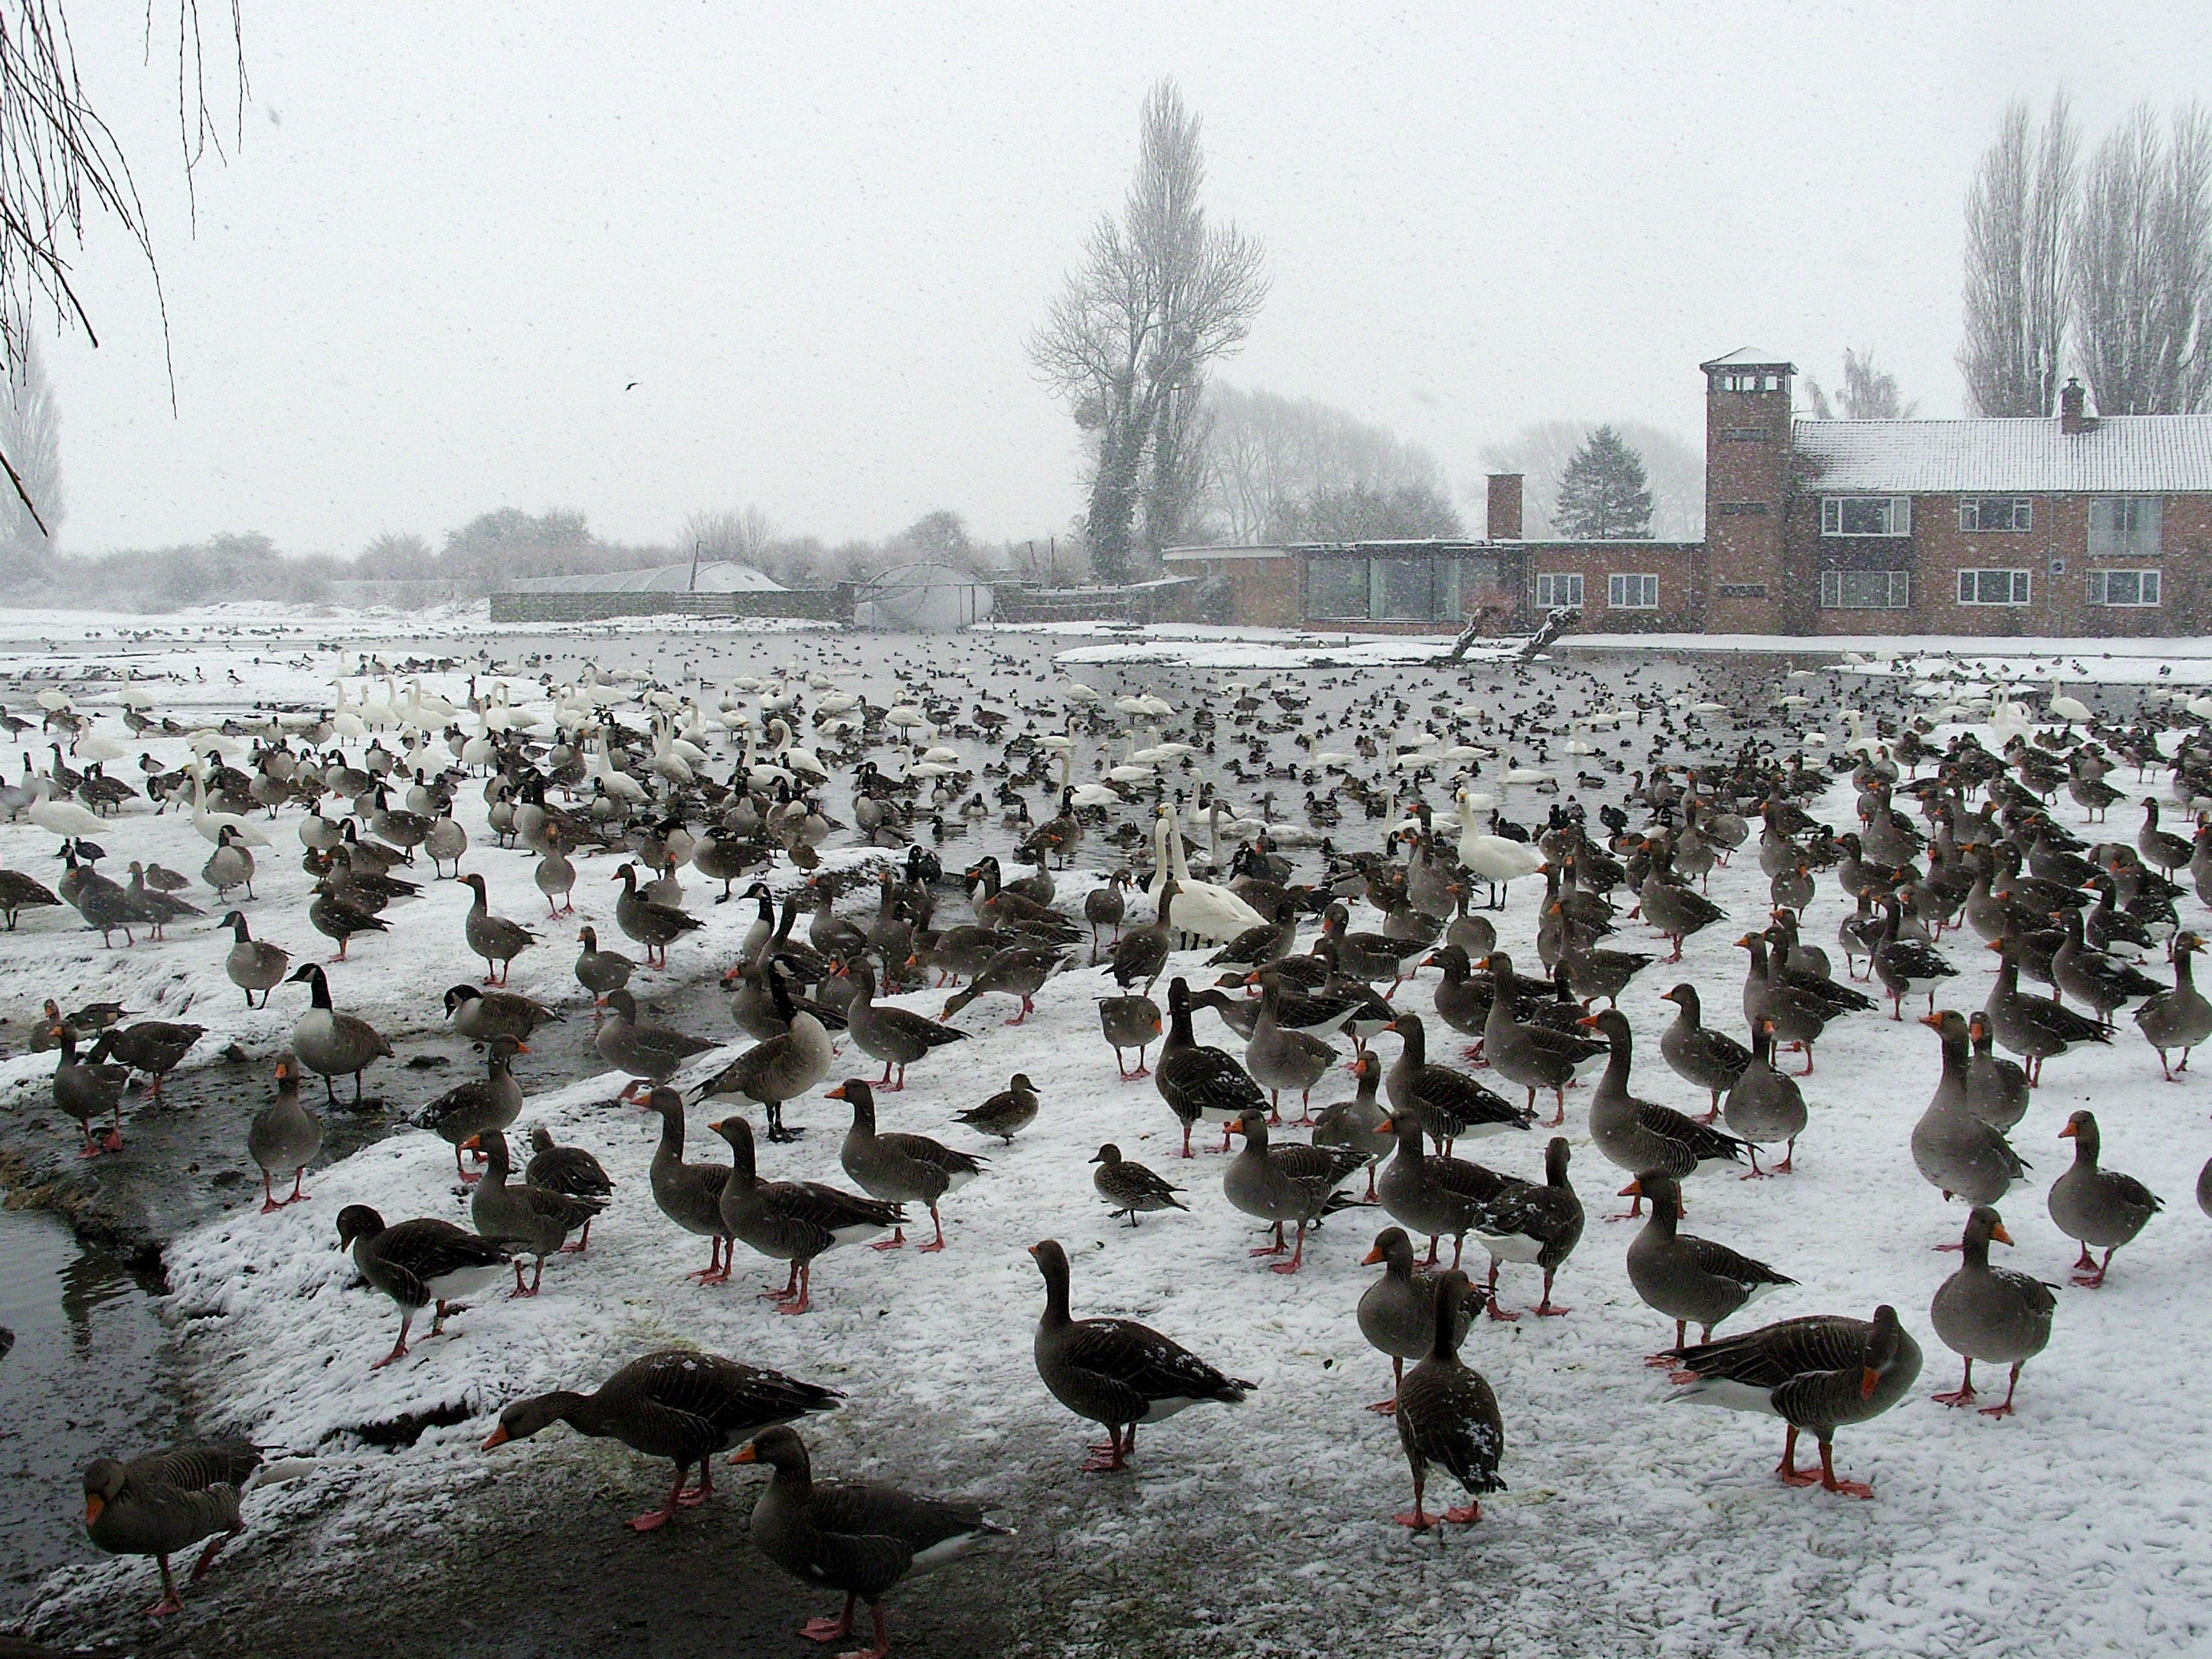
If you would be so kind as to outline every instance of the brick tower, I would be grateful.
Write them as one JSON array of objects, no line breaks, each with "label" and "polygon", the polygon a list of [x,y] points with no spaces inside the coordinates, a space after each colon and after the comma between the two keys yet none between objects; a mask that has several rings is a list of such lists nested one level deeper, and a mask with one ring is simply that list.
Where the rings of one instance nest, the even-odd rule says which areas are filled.
[{"label": "brick tower", "polygon": [[1708,632],[1784,632],[1790,609],[1785,586],[1784,517],[1791,445],[1791,383],[1795,365],[1746,348],[1699,365],[1707,378],[1705,627]]}]

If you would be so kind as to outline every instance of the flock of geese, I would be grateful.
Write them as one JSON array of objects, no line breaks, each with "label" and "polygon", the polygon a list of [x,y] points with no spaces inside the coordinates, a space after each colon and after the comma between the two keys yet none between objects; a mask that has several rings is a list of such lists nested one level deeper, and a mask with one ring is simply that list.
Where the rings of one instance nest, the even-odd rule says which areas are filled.
[{"label": "flock of geese", "polygon": [[[1929,1186],[1967,1211],[1928,1323],[1965,1369],[1944,1404],[1975,1402],[1974,1364],[2006,1370],[2002,1415],[2057,1322],[2054,1288],[1990,1261],[2027,1164],[2009,1142],[2046,1065],[2135,1030],[2172,1081],[2212,1030],[2180,906],[2212,901],[2212,829],[2176,836],[2146,793],[2137,829],[2103,828],[2126,771],[2161,774],[2178,816],[2212,804],[2212,737],[2193,711],[2150,700],[2126,727],[2054,699],[2046,720],[1942,726],[1910,706],[1856,718],[1838,755],[1718,738],[1729,711],[1571,672],[1520,668],[1509,703],[1358,692],[1334,723],[1294,676],[1200,693],[1188,708],[1061,681],[1027,701],[912,680],[910,701],[878,706],[823,675],[734,681],[714,711],[634,670],[511,703],[503,680],[453,703],[397,675],[322,709],[189,730],[157,720],[146,687],[125,684],[119,739],[58,691],[42,694],[52,763],[11,785],[0,809],[64,840],[58,889],[0,871],[5,921],[69,908],[118,950],[206,915],[246,1006],[296,984],[308,997],[244,1139],[271,1212],[301,1201],[323,1133],[302,1080],[322,1079],[326,1109],[393,1049],[368,1020],[335,1006],[325,969],[255,934],[246,910],[279,814],[291,811],[313,891],[306,921],[337,945],[404,925],[425,858],[473,890],[457,940],[485,969],[442,994],[449,1029],[483,1048],[484,1073],[433,1101],[414,1121],[451,1145],[471,1226],[345,1205],[333,1221],[362,1279],[399,1311],[390,1365],[476,1296],[536,1296],[550,1258],[584,1251],[617,1189],[594,1156],[536,1130],[525,1159],[507,1139],[526,1104],[511,1062],[562,1009],[506,987],[512,963],[550,940],[581,879],[619,884],[612,916],[636,958],[578,927],[574,974],[624,1101],[659,1120],[650,1194],[666,1222],[709,1246],[701,1285],[727,1283],[738,1245],[788,1270],[763,1298],[787,1316],[812,1306],[814,1264],[842,1246],[947,1248],[941,1203],[969,1182],[1001,1180],[1046,1103],[1024,1073],[957,1117],[991,1155],[879,1125],[879,1101],[947,1045],[994,1041],[948,1022],[985,996],[1020,1026],[1058,975],[1083,984],[1121,1079],[1148,1078],[1194,1169],[1194,1133],[1221,1130],[1218,1180],[1171,1179],[1103,1143],[1091,1160],[1097,1197],[1142,1249],[1144,1218],[1220,1201],[1267,1230],[1253,1255],[1293,1275],[1325,1220],[1374,1207],[1370,1280],[1345,1315],[1389,1366],[1414,1529],[1475,1522],[1508,1458],[1500,1401],[1466,1352],[1474,1316],[1504,1322],[1501,1270],[1540,1273],[1534,1317],[1568,1316],[1553,1290],[1586,1234],[1567,1134],[1548,1137],[1540,1181],[1488,1169],[1462,1143],[1562,1128],[1586,1073],[1588,1142],[1626,1184],[1628,1281],[1674,1335],[1651,1359],[1680,1399],[1780,1418],[1782,1481],[1868,1498],[1833,1467],[1835,1432],[1887,1412],[1914,1388],[1923,1350],[1892,1304],[1715,1334],[1790,1277],[1725,1243],[1685,1232],[1685,1191],[1721,1172],[1789,1182],[1800,1136],[1820,1133],[1802,1083],[1831,1028],[1920,1020],[1942,1066],[1910,1150]],[[798,1424],[843,1403],[836,1391],[731,1358],[674,1347],[642,1355],[599,1382],[508,1403],[487,1451],[564,1424],[674,1465],[665,1502],[629,1524],[651,1532],[713,1496],[713,1458],[769,1466],[750,1532],[769,1559],[844,1604],[802,1633],[842,1638],[867,1603],[878,1659],[893,1587],[1006,1531],[977,1505],[872,1485],[817,1485]],[[1051,1398],[1104,1432],[1085,1471],[1128,1469],[1139,1429],[1202,1404],[1238,1405],[1257,1386],[1133,1319],[1077,1316],[1068,1253],[1042,1238],[1034,1365]],[[85,1524],[100,1548],[157,1559],[165,1613],[180,1605],[168,1557],[206,1539],[193,1580],[241,1526],[240,1494],[278,1467],[231,1443],[185,1445],[85,1471]],[[52,1091],[92,1159],[118,1149],[129,1079],[158,1089],[204,1030],[48,1001],[40,1036],[59,1052]],[[2161,1202],[2104,1161],[2096,1117],[2069,1118],[2073,1164],[2048,1189],[2048,1216],[2081,1249],[2075,1284],[2100,1287]],[[721,975],[745,1048],[647,1020],[629,984],[702,927],[691,902],[740,905],[750,926]],[[1657,1057],[1705,1109],[1686,1114],[1642,1097],[1622,998],[1716,927],[1745,953],[1741,987],[1674,982]],[[123,884],[97,868],[144,802],[187,813],[210,848],[198,884],[137,860]],[[796,1137],[785,1108],[823,1097],[847,1109],[842,1186],[765,1176],[757,1142]],[[464,859],[528,858],[548,914],[502,917]],[[1730,914],[1706,891],[1715,867],[1755,860],[1769,891],[1757,915]],[[1004,832],[1023,877],[948,844],[987,825]],[[728,1161],[689,1156],[688,1105],[708,1105]],[[878,999],[923,986],[949,992],[938,1018]],[[132,743],[180,736],[191,758],[166,771]],[[1312,1092],[1348,1061],[1355,1091],[1315,1110]],[[1979,1007],[1960,994],[1984,946],[1996,969]],[[818,1092],[851,1049],[883,1068]],[[1504,816],[1508,785],[1544,815],[1525,826]],[[455,815],[464,791],[482,797],[478,841]],[[831,780],[849,787],[849,825],[825,810]],[[1430,1509],[1437,1468],[1467,1501]]]}]

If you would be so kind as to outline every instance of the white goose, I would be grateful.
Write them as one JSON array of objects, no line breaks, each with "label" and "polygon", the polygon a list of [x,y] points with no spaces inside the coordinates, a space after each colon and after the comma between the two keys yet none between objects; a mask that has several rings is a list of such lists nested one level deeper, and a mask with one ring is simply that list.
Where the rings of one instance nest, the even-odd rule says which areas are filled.
[{"label": "white goose", "polygon": [[1178,888],[1171,906],[1174,929],[1218,943],[1226,942],[1249,927],[1267,926],[1267,919],[1226,887],[1194,878],[1182,848],[1180,829],[1172,807],[1163,807],[1155,826],[1156,872],[1151,892],[1156,904],[1170,873]]}]

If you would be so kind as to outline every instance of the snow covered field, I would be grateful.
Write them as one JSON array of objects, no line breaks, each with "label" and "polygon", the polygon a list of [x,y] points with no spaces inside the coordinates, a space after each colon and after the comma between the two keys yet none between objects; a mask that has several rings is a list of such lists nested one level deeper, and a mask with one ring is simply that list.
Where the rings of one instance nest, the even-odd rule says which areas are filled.
[{"label": "snow covered field", "polygon": [[[2071,1153],[2057,1132],[2077,1106],[2099,1111],[2107,1164],[2142,1177],[2168,1205],[2097,1291],[2062,1289],[2055,1334],[2005,1422],[1929,1403],[1957,1374],[1926,1318],[1962,1218],[1915,1173],[1906,1139],[1939,1072],[1933,1033],[1862,1013],[1822,1039],[1794,1177],[1693,1182],[1686,1224],[1799,1279],[1726,1328],[1893,1303],[1928,1355],[1919,1385],[1887,1416],[1838,1435],[1838,1468],[1875,1486],[1869,1504],[1777,1484],[1778,1422],[1674,1405],[1641,1358],[1672,1336],[1626,1282],[1618,1172],[1587,1141],[1583,1093],[1568,1096],[1574,1179],[1591,1222],[1558,1283],[1568,1318],[1477,1324],[1464,1356],[1496,1386],[1507,1425],[1506,1480],[1477,1527],[1413,1538],[1389,1522],[1409,1486],[1391,1421],[1366,1413],[1389,1374],[1352,1322],[1379,1211],[1333,1219],[1291,1279],[1247,1258],[1253,1230],[1220,1196],[1221,1157],[1176,1159],[1177,1126],[1148,1081],[1117,1081],[1093,1004],[1111,981],[1077,959],[1016,1028],[1006,1000],[986,997],[957,1020],[975,1036],[915,1066],[904,1094],[878,1094],[882,1122],[984,1154],[990,1171],[947,1200],[944,1255],[837,1250],[817,1264],[813,1314],[785,1319],[751,1292],[781,1273],[742,1249],[727,1289],[685,1282],[706,1252],[651,1202],[647,1117],[611,1103],[618,1078],[523,1073],[532,1121],[599,1154],[619,1185],[587,1255],[552,1262],[537,1301],[488,1300],[382,1372],[398,1316],[331,1246],[342,1205],[466,1220],[446,1143],[410,1129],[307,1180],[313,1200],[267,1218],[241,1207],[174,1243],[167,1257],[180,1349],[210,1421],[324,1460],[317,1472],[248,1499],[249,1547],[305,1562],[424,1545],[459,1493],[520,1464],[585,1458],[566,1431],[483,1455],[490,1415],[516,1394],[589,1384],[649,1346],[688,1342],[848,1391],[839,1417],[808,1426],[819,1469],[995,1495],[1020,1539],[902,1594],[959,1596],[963,1575],[1053,1576],[1066,1626],[1031,1632],[1037,1651],[1477,1655],[2203,1653],[2212,1643],[2202,1401],[2211,1348],[2197,1278],[2212,1243],[2191,1191],[2211,1144],[2212,1074],[2172,1086],[2125,1020],[2112,1047],[2057,1058],[2014,1139],[2034,1177],[2002,1207],[2018,1245],[2003,1263],[2063,1284],[2074,1249],[2044,1214],[2042,1192]],[[1556,746],[1571,714],[1632,696],[1709,696],[1701,672],[1626,657],[1433,671],[1389,653],[1448,641],[1364,642],[1342,668],[1291,672],[1232,642],[1191,641],[1159,658],[1004,633],[931,640],[602,625],[485,640],[482,622],[228,617],[229,635],[173,623],[129,647],[161,709],[198,715],[321,699],[363,652],[543,652],[555,676],[641,661],[710,710],[736,675],[817,672],[879,704],[936,688],[1045,731],[1060,725],[1054,659],[1107,694],[1150,690],[1185,710],[1230,668],[1314,695],[1301,730],[1378,692],[1412,708],[1370,725],[1452,726],[1450,709],[1553,708],[1507,750]],[[1133,1473],[1103,1480],[1074,1473],[1091,1434],[1045,1394],[1030,1354],[1042,1285],[1024,1247],[1050,1235],[1070,1249],[1075,1312],[1142,1317],[1260,1388],[1242,1408],[1199,1407],[1142,1436]],[[224,977],[217,905],[173,929],[166,943],[106,952],[69,911],[32,912],[0,945],[0,995],[12,1015],[98,998],[210,1026],[190,1065],[235,1041],[257,1058],[235,1104],[240,1146],[305,988],[251,1012]],[[481,974],[460,941],[466,890],[432,885],[330,971],[335,1003],[393,1033],[440,1027],[442,988]],[[1700,1109],[1656,1052],[1677,979],[1700,988],[1713,1024],[1731,1030],[1745,957],[1729,941],[1765,918],[1767,885],[1748,849],[1711,883],[1729,916],[1626,990],[1641,1095]],[[542,930],[513,987],[590,1018],[570,971],[577,924],[612,930],[612,860],[580,861],[576,917],[548,921],[527,854],[492,848],[476,781],[459,802],[495,910]],[[34,1632],[129,1632],[151,1572],[136,1559],[66,1570],[49,1583]],[[324,958],[289,811],[272,824],[248,917],[300,960]],[[1191,1212],[1115,1227],[1091,1191],[1089,1157],[1107,1139],[1186,1188]],[[150,618],[13,618],[0,677],[88,659]],[[676,945],[669,976],[640,976],[647,1003],[728,966],[750,915],[685,875],[703,929]],[[115,868],[143,857],[196,874],[209,849],[188,820],[138,806],[101,832]],[[819,1097],[789,1109],[805,1139],[763,1149],[763,1175],[836,1182],[845,1109]],[[951,1121],[1023,1071],[1044,1097],[1037,1123],[1004,1149]],[[1896,682],[1820,674],[1790,730],[1903,695]],[[1727,665],[1744,687],[1697,735],[1731,751],[1778,689],[1772,671]],[[384,1066],[368,1079],[399,1116],[477,1063],[457,1039],[455,1070],[426,1079]],[[364,1452],[351,1430],[414,1413],[453,1418],[401,1451]],[[55,837],[24,823],[0,827],[0,861],[50,879]],[[1490,1165],[1540,1179],[1543,1132],[1462,1148]],[[1979,1006],[1993,961],[1970,939],[1947,941],[1960,1008]],[[20,1113],[41,1107],[49,1056],[0,1060],[0,1085]],[[1519,884],[1498,926],[1504,945],[1531,962],[1537,892]],[[659,1491],[665,1468],[627,1459],[635,1487],[598,1504],[609,1528]],[[1060,884],[1065,909],[1118,860],[1096,835]],[[1824,876],[1804,933],[1829,948],[1846,907]],[[719,1159],[719,1103],[690,1113],[690,1157]],[[1604,758],[1644,766],[1658,728],[1636,722]],[[1011,839],[995,825],[943,848],[946,867]],[[727,1041],[679,1080],[708,1076],[739,1050],[727,1017],[703,1035]],[[82,708],[112,709],[115,689],[63,673]],[[184,1617],[220,1616],[221,1561]],[[1854,815],[1845,783],[1814,810],[1841,830]],[[1347,805],[1341,845],[1372,846],[1379,830]],[[1534,1270],[1507,1269],[1506,1304],[1534,1301]],[[1514,788],[1505,810],[1540,823],[1544,799]],[[468,666],[422,682],[458,702]],[[1397,996],[1426,1014],[1433,970]],[[877,857],[835,837],[831,866]],[[732,1586],[773,1569],[735,1554]],[[1242,1046],[1202,1012],[1200,1041]],[[1212,981],[1195,951],[1169,970]],[[996,751],[948,737],[972,767]],[[824,805],[849,823],[842,779]],[[899,1000],[934,1015],[943,993]],[[1351,1092],[1334,1073],[1316,1103]]]}]

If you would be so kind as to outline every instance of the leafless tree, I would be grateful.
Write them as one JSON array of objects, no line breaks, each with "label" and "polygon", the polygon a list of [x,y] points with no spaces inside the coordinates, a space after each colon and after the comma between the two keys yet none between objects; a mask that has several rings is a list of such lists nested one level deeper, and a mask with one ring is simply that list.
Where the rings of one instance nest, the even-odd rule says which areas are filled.
[{"label": "leafless tree", "polygon": [[1210,226],[1199,198],[1205,171],[1198,117],[1188,111],[1173,81],[1162,80],[1149,93],[1142,112],[1139,166],[1120,216],[1103,215],[1085,241],[1083,258],[1028,345],[1031,359],[1049,385],[1067,401],[1093,446],[1085,529],[1095,568],[1107,581],[1126,580],[1135,572],[1141,551],[1155,551],[1188,512],[1196,425],[1207,367],[1240,346],[1267,293],[1262,249],[1233,226]]},{"label": "leafless tree", "polygon": [[[35,337],[25,338],[0,380],[0,455],[5,455],[21,483],[21,497],[0,492],[0,556],[16,566],[36,565],[51,551],[64,514],[59,438],[60,414]],[[34,514],[28,503],[39,503]]]},{"label": "leafless tree", "polygon": [[1909,419],[1918,409],[1918,400],[1903,400],[1894,373],[1877,368],[1872,349],[1862,353],[1848,348],[1844,351],[1843,378],[1832,404],[1815,377],[1807,374],[1803,380],[1818,419],[1835,419],[1839,409],[1842,419],[1857,421]]},{"label": "leafless tree", "polygon": [[682,538],[684,550],[696,552],[701,562],[726,561],[761,568],[779,535],[775,526],[763,509],[750,504],[742,509],[694,512],[686,520]]},{"label": "leafless tree", "polygon": [[[60,330],[79,329],[97,345],[90,313],[70,275],[71,256],[83,246],[87,216],[109,217],[140,251],[161,289],[147,217],[123,150],[82,88],[61,0],[0,0],[0,370],[11,372],[27,348],[35,325],[49,318]],[[178,0],[176,36],[179,128],[188,190],[195,167],[211,149],[220,155],[219,128],[211,110],[200,0]],[[246,90],[239,0],[228,0],[229,52],[236,66],[237,119],[240,131]],[[0,452],[0,463],[22,506],[45,530],[44,510],[12,455]],[[155,39],[152,0],[148,0],[147,35],[149,54]]]},{"label": "leafless tree", "polygon": [[2076,137],[2063,91],[2057,94],[2039,134],[2024,101],[2008,106],[1997,140],[1985,154],[1966,199],[1966,340],[1958,356],[1972,411],[1986,416],[2042,416],[2053,412],[2063,375],[2067,344],[2070,260],[2075,245]]},{"label": "leafless tree", "polygon": [[2176,112],[2164,135],[2151,109],[2142,106],[2101,144],[2085,176],[2074,244],[2074,318],[2079,358],[2100,414],[2191,413],[2203,409],[2212,388],[2212,117],[2192,105]]},{"label": "leafless tree", "polygon": [[1217,383],[1208,386],[1206,405],[1210,428],[1205,448],[1200,501],[1209,529],[1233,542],[1252,543],[1290,533],[1291,520],[1307,505],[1320,496],[1358,487],[1382,492],[1417,486],[1443,496],[1443,475],[1431,453],[1383,428],[1312,398],[1293,399],[1261,389],[1243,390]]}]

